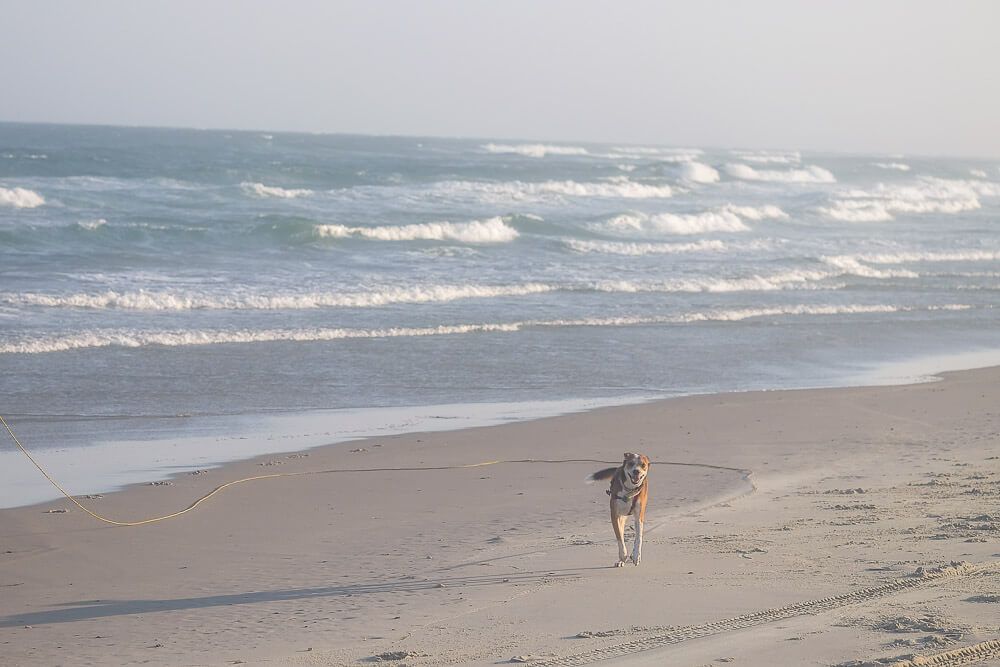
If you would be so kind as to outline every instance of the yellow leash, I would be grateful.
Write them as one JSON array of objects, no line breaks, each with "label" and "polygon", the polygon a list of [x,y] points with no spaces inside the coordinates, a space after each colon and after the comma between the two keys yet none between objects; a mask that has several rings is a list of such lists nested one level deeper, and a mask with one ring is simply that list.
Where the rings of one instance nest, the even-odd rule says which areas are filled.
[{"label": "yellow leash", "polygon": [[154,523],[177,517],[192,511],[205,501],[226,488],[242,483],[256,480],[317,474],[405,471],[419,471],[452,470],[481,467],[499,464],[524,463],[567,463],[576,462],[599,463],[616,463],[589,459],[543,460],[535,459],[507,460],[496,460],[470,464],[443,466],[337,469],[268,474],[249,477],[228,482],[217,487],[182,510],[170,514],[138,521],[119,521],[102,516],[83,505],[71,495],[44,469],[21,443],[5,420],[0,415],[0,422],[21,451],[51,484],[80,509],[99,521],[118,526],[136,526]]}]

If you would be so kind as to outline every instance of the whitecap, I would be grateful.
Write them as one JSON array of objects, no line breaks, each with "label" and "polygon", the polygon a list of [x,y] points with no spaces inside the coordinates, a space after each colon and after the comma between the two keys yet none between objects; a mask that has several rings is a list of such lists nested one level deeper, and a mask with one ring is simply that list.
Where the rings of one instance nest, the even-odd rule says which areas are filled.
[{"label": "whitecap", "polygon": [[879,168],[887,170],[894,170],[906,172],[912,168],[910,166],[904,163],[892,162],[888,163],[882,162],[873,162],[872,165]]},{"label": "whitecap", "polygon": [[542,144],[501,144],[489,143],[480,147],[489,153],[506,154],[515,154],[528,157],[541,158],[550,155],[570,156],[579,155],[588,155],[589,151],[583,147]]},{"label": "whitecap", "polygon": [[681,171],[681,178],[690,182],[708,184],[718,182],[720,178],[719,172],[711,166],[695,161],[691,161],[683,164]]},{"label": "whitecap", "polygon": [[281,198],[288,199],[312,195],[315,191],[308,189],[290,189],[274,186],[270,186],[257,182],[242,182],[241,187],[245,193],[259,197],[266,198]]},{"label": "whitecap", "polygon": [[0,205],[7,205],[16,208],[34,208],[45,204],[45,199],[35,191],[19,187],[10,188],[0,187]]},{"label": "whitecap", "polygon": [[625,316],[598,318],[532,320],[508,322],[369,329],[327,328],[164,331],[146,331],[130,329],[101,329],[64,335],[44,336],[0,343],[0,354],[36,354],[79,349],[117,346],[135,348],[151,346],[179,346],[279,342],[317,342],[350,339],[363,339],[518,332],[528,327],[599,327],[636,326],[660,324],[680,324],[715,321],[730,322],[761,317],[792,316],[817,316],[935,311],[959,311],[974,308],[966,304],[945,304],[920,307],[884,304],[818,305],[801,304],[772,307],[699,311],[669,316]]},{"label": "whitecap", "polygon": [[818,166],[812,165],[797,169],[779,170],[760,170],[745,164],[735,164],[731,163],[724,166],[726,171],[731,176],[744,180],[768,182],[801,183],[832,183],[837,181],[834,175],[828,170]]},{"label": "whitecap", "polygon": [[407,225],[362,227],[333,224],[315,225],[314,230],[318,236],[334,238],[358,238],[382,241],[404,241],[421,240],[452,241],[475,244],[496,243],[505,243],[515,240],[519,235],[516,229],[507,225],[503,218],[496,217],[485,220],[460,223],[442,222],[420,223]]},{"label": "whitecap", "polygon": [[620,234],[636,234],[647,235],[670,234],[684,235],[719,232],[741,232],[750,230],[743,220],[785,219],[789,216],[778,207],[773,205],[755,206],[739,206],[729,204],[715,210],[687,214],[673,213],[648,214],[641,212],[632,212],[616,216],[605,222],[592,226],[596,231]]},{"label": "whitecap", "polygon": [[705,240],[692,243],[645,243],[602,241],[594,241],[571,239],[567,239],[562,242],[570,249],[581,254],[592,253],[637,256],[653,254],[671,254],[710,251],[724,251],[727,247],[723,242],[716,240]]},{"label": "whitecap", "polygon": [[255,310],[312,309],[336,307],[363,308],[400,304],[440,303],[466,299],[478,299],[533,295],[558,290],[557,286],[534,282],[506,285],[459,285],[437,284],[418,286],[381,286],[362,291],[338,291],[270,294],[253,292],[247,293],[221,294],[173,290],[156,291],[152,290],[123,291],[109,290],[93,293],[78,293],[59,295],[40,293],[0,293],[0,302],[13,306],[33,306],[59,308],[111,309],[151,311],[220,310]]},{"label": "whitecap", "polygon": [[856,189],[843,192],[831,201],[831,205],[817,208],[819,212],[833,219],[851,222],[875,222],[893,220],[895,213],[936,213],[953,214],[981,208],[980,196],[1000,196],[1000,184],[976,180],[960,180],[933,178],[924,178],[908,184],[880,184],[870,189]]},{"label": "whitecap", "polygon": [[744,161],[759,164],[787,164],[792,165],[801,163],[801,154],[797,151],[752,151],[734,150],[730,153]]},{"label": "whitecap", "polygon": [[601,182],[553,181],[531,182],[514,181],[504,182],[447,181],[436,184],[435,189],[445,195],[452,195],[466,193],[477,195],[489,201],[500,200],[529,200],[555,196],[578,197],[638,199],[655,198],[670,198],[673,194],[673,189],[668,185],[651,184],[632,181],[623,177]]}]

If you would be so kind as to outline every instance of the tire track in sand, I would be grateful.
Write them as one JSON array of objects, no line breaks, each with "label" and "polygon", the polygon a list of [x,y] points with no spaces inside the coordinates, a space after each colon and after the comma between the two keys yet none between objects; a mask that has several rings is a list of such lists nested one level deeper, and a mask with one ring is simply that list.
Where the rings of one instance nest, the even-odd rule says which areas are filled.
[{"label": "tire track in sand", "polygon": [[[853,592],[750,613],[736,617],[692,626],[679,627],[655,636],[620,644],[608,646],[577,654],[531,662],[538,667],[572,667],[625,656],[672,645],[691,640],[730,632],[806,614],[813,614],[868,601],[909,590],[935,584],[943,580],[972,574],[993,568],[996,564],[992,562],[985,564],[954,563],[950,565],[929,570],[919,570],[915,576],[896,579],[881,585],[858,590]],[[941,662],[926,665],[956,665],[968,663]]]},{"label": "tire track in sand", "polygon": [[991,640],[927,656],[919,655],[909,659],[903,660],[889,664],[888,667],[956,667],[973,664],[995,658],[1000,658],[1000,640]]}]

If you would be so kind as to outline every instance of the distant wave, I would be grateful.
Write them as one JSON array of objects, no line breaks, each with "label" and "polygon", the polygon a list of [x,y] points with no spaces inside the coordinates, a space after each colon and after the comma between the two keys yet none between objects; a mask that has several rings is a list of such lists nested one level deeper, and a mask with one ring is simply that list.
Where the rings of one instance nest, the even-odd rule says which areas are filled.
[{"label": "distant wave", "polygon": [[873,162],[872,165],[879,168],[889,170],[910,171],[911,167],[907,164],[895,162],[888,163],[880,162]]},{"label": "distant wave", "polygon": [[703,149],[693,148],[666,147],[630,146],[617,146],[612,149],[615,153],[638,155],[651,155],[658,156],[669,155],[692,156],[698,156],[704,153]]},{"label": "distant wave", "polygon": [[513,145],[489,143],[482,146],[483,149],[491,153],[506,154],[516,154],[529,157],[542,158],[548,155],[589,155],[588,150],[582,147],[541,144],[517,144]]},{"label": "distant wave", "polygon": [[312,309],[330,307],[362,308],[398,304],[438,303],[464,299],[522,296],[554,291],[560,288],[553,285],[530,282],[510,285],[431,285],[407,287],[387,286],[364,291],[336,292],[313,292],[298,294],[247,294],[215,295],[196,292],[139,290],[135,291],[122,291],[108,290],[97,293],[79,293],[64,295],[54,295],[38,293],[0,293],[0,302],[12,306],[32,306],[66,308],[141,310],[147,311],[220,310],[251,310]]},{"label": "distant wave", "polygon": [[613,147],[612,152],[599,156],[610,159],[639,159],[678,164],[682,164],[695,161],[705,152],[701,149],[685,148],[630,147]]},{"label": "distant wave", "polygon": [[757,221],[767,219],[788,219],[789,215],[780,208],[773,205],[751,206],[741,206],[728,204],[722,210],[732,213],[746,219]]},{"label": "distant wave", "polygon": [[312,195],[315,191],[308,189],[290,189],[274,186],[268,186],[258,182],[242,182],[241,187],[245,193],[259,197],[266,198],[278,198],[289,199]]},{"label": "distant wave", "polygon": [[107,220],[100,218],[101,219],[87,220],[81,220],[76,223],[79,228],[91,231],[99,229],[107,224]]},{"label": "distant wave", "polygon": [[981,208],[980,196],[1000,196],[1000,184],[976,180],[972,181],[931,178],[925,178],[909,184],[880,184],[874,188],[866,190],[852,190],[842,193],[827,206],[818,208],[819,212],[833,219],[850,222],[877,222],[894,220],[894,213],[938,213],[953,214]]},{"label": "distant wave", "polygon": [[744,161],[759,164],[799,164],[801,161],[801,154],[797,151],[748,151],[734,150],[730,153]]},{"label": "distant wave", "polygon": [[981,169],[977,169],[973,168],[974,169],[969,169],[969,174],[976,178],[986,179],[988,175],[985,171]]},{"label": "distant wave", "polygon": [[798,183],[833,183],[837,180],[832,173],[824,168],[813,165],[798,169],[778,170],[760,170],[745,164],[731,164],[724,165],[726,172],[731,176],[744,180],[771,182]]},{"label": "distant wave", "polygon": [[721,251],[726,249],[726,245],[719,240],[705,240],[692,243],[638,243],[603,241],[594,241],[567,239],[562,242],[571,250],[581,253],[593,253],[638,256],[653,254],[670,254],[705,251]]},{"label": "distant wave", "polygon": [[49,336],[0,344],[0,354],[36,354],[87,348],[116,347],[178,346],[278,342],[317,342],[350,339],[365,339],[517,332],[527,328],[558,327],[611,327],[708,322],[732,322],[761,317],[794,316],[819,316],[959,310],[970,310],[972,305],[960,304],[935,305],[920,307],[882,304],[868,305],[812,305],[805,304],[762,308],[722,309],[690,312],[672,316],[647,316],[516,321],[503,323],[488,323],[370,329],[322,328],[237,330],[149,331],[125,329],[101,329],[65,335]]},{"label": "distant wave", "polygon": [[688,214],[664,213],[652,215],[640,212],[634,212],[616,216],[607,221],[596,226],[599,231],[607,231],[618,234],[630,234],[637,233],[645,235],[666,234],[686,235],[719,232],[740,232],[749,230],[743,219],[758,220],[769,218],[781,219],[789,217],[780,208],[770,205],[758,207],[727,205],[715,210]]},{"label": "distant wave", "polygon": [[34,208],[45,204],[45,199],[35,191],[19,187],[15,187],[11,189],[0,187],[0,205],[4,205],[11,206],[15,208]]},{"label": "distant wave", "polygon": [[638,233],[644,235],[670,234],[685,235],[718,232],[740,232],[749,230],[740,217],[730,211],[720,210],[689,214],[664,213],[653,215],[638,212],[619,215],[601,224],[598,230],[621,234]]},{"label": "distant wave", "polygon": [[424,223],[394,226],[354,227],[336,224],[315,225],[314,230],[318,236],[334,238],[359,238],[382,241],[404,241],[421,240],[452,241],[474,244],[511,242],[520,235],[517,230],[507,225],[503,218],[495,217],[486,220],[461,223],[441,222]]},{"label": "distant wave", "polygon": [[467,193],[495,200],[523,200],[549,196],[560,196],[633,199],[658,198],[670,198],[673,194],[673,189],[668,185],[649,184],[632,181],[624,177],[601,182],[552,181],[532,182],[515,181],[497,182],[463,181],[444,181],[435,185],[434,189],[444,195]]},{"label": "distant wave", "polygon": [[692,161],[684,163],[681,169],[681,176],[684,180],[696,183],[714,183],[720,181],[720,176],[718,171],[711,166],[698,162]]},{"label": "distant wave", "polygon": [[[329,308],[366,308],[397,304],[445,303],[458,300],[517,297],[556,292],[649,293],[746,292],[812,289],[840,289],[840,284],[816,284],[846,274],[883,278],[917,276],[913,272],[902,270],[878,270],[860,264],[861,259],[849,256],[823,258],[824,267],[795,268],[771,273],[731,277],[693,277],[658,281],[612,280],[550,282],[531,282],[495,285],[457,284],[436,284],[413,286],[381,286],[366,290],[267,294],[258,292],[219,294],[177,289],[124,291],[110,290],[89,293],[53,294],[33,292],[0,292],[0,304],[11,307],[27,307],[136,310],[141,311],[230,310],[291,310]],[[728,246],[718,241],[707,240],[694,243],[661,244],[622,243],[566,239],[564,243],[576,252],[630,255],[725,251]]]},{"label": "distant wave", "polygon": [[862,264],[860,257],[846,255],[821,257],[821,261],[836,268],[843,273],[863,277],[883,279],[892,278],[919,278],[919,273],[907,270],[880,270]]},{"label": "distant wave", "polygon": [[964,251],[936,252],[909,252],[862,254],[854,255],[855,258],[861,261],[877,264],[893,264],[927,262],[977,262],[1000,261],[1000,251],[978,250],[968,250]]}]

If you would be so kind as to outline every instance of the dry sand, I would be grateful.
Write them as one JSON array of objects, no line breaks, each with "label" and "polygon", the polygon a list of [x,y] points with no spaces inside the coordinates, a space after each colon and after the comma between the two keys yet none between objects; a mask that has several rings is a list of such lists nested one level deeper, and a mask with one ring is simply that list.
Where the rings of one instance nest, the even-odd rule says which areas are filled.
[{"label": "dry sand", "polygon": [[986,643],[961,656],[963,648],[1000,638],[1000,369],[951,373],[941,382],[895,387],[752,393],[691,397],[464,431],[399,436],[258,459],[84,501],[111,517],[136,518],[175,510],[224,481],[254,474],[354,467],[448,466],[502,458],[619,459],[623,450],[642,451],[657,462],[651,473],[651,501],[641,566],[618,569],[603,485],[585,485],[582,478],[601,463],[509,464],[455,470],[307,475],[254,482],[227,490],[190,514],[167,522],[134,528],[102,526],[64,501],[0,512],[0,665],[223,665],[494,664],[525,659],[529,664],[714,665],[847,665],[949,652],[939,664],[999,664],[1000,646]]}]

